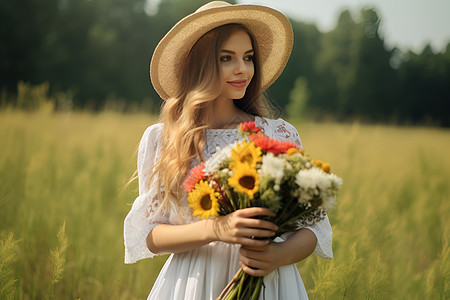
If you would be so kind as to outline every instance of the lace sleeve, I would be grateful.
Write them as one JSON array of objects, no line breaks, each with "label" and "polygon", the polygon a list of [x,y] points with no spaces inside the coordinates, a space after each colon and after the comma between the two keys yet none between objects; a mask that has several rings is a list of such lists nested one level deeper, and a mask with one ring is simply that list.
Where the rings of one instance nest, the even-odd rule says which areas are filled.
[{"label": "lace sleeve", "polygon": [[[325,215],[324,219],[323,219],[312,226],[303,226],[300,228],[306,228],[312,231],[315,235],[317,239],[317,243],[314,252],[321,257],[330,259],[333,258],[332,247],[332,229],[327,215]],[[276,139],[282,141],[286,140],[295,143],[297,146],[302,148],[302,144],[298,132],[294,126],[284,120],[280,118],[276,120],[266,120],[267,123],[264,127],[265,132],[268,136]]]},{"label": "lace sleeve", "polygon": [[333,258],[332,245],[332,229],[327,215],[325,215],[324,219],[323,219],[312,226],[308,226],[304,227],[312,231],[315,235],[317,239],[317,243],[314,252],[319,256],[323,258],[329,259]]},{"label": "lace sleeve", "polygon": [[263,125],[265,134],[270,137],[280,141],[289,141],[295,143],[298,147],[303,148],[302,145],[301,140],[297,131],[295,127],[281,118],[274,120],[268,119],[264,119],[263,123],[266,122],[266,126]]},{"label": "lace sleeve", "polygon": [[162,124],[156,124],[149,127],[144,133],[139,146],[137,164],[139,183],[139,195],[135,200],[130,211],[126,217],[124,223],[125,264],[133,263],[141,259],[152,257],[155,255],[148,250],[146,243],[146,238],[150,231],[157,225],[163,223],[168,223],[168,216],[156,213],[159,203],[156,196],[157,192],[156,185],[148,186],[148,182],[152,173],[152,169],[159,155],[160,149],[160,140]]}]

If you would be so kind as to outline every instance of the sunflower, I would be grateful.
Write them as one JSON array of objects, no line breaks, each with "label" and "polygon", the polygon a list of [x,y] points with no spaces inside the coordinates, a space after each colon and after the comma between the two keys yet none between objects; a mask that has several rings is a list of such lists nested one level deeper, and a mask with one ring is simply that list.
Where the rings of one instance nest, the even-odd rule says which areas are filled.
[{"label": "sunflower", "polygon": [[238,163],[248,163],[250,167],[255,168],[257,162],[261,161],[261,157],[262,153],[261,148],[255,146],[253,142],[248,143],[245,139],[242,141],[242,145],[238,143],[231,151],[231,156],[230,167],[232,168]]},{"label": "sunflower", "polygon": [[258,192],[259,186],[259,176],[255,168],[253,168],[247,163],[238,163],[232,170],[233,174],[228,180],[228,184],[234,188],[237,193],[247,194],[250,199],[253,199],[254,193]]},{"label": "sunflower", "polygon": [[200,182],[196,184],[194,190],[188,194],[188,202],[193,211],[192,213],[194,216],[198,215],[200,219],[204,218],[208,219],[209,217],[218,215],[219,207],[218,198],[217,200],[218,193],[212,188],[203,179]]}]

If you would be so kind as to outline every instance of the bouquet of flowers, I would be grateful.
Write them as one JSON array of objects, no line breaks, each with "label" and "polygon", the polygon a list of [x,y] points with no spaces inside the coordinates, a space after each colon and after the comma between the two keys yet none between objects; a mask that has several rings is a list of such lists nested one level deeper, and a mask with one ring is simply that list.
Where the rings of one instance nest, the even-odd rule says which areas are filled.
[{"label": "bouquet of flowers", "polygon": [[[261,128],[255,126],[254,122],[246,122],[239,125],[242,141],[218,150],[210,159],[192,169],[184,183],[184,187],[188,193],[188,201],[194,215],[203,218],[226,215],[239,209],[256,206],[268,208],[276,214],[274,217],[261,217],[277,225],[278,229],[274,238],[288,232],[294,231],[303,225],[312,225],[324,218],[326,211],[334,206],[337,194],[342,184],[342,180],[335,175],[330,173],[330,164],[312,159],[293,143],[287,141],[281,142],[270,138],[261,132]],[[258,299],[263,282],[263,277],[256,277],[246,274],[241,268],[224,290],[218,299]]]}]

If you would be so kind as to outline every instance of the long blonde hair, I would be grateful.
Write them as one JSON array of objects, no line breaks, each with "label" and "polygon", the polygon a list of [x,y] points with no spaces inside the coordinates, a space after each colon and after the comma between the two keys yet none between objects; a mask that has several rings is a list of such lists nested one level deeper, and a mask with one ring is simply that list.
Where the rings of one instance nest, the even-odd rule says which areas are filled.
[{"label": "long blonde hair", "polygon": [[[170,212],[170,198],[180,205],[182,195],[182,182],[189,168],[191,160],[198,156],[204,162],[202,150],[205,144],[204,130],[209,128],[211,120],[210,109],[214,100],[221,94],[221,74],[219,60],[219,54],[225,42],[234,31],[243,30],[248,33],[251,39],[255,55],[253,60],[255,72],[243,98],[235,101],[235,105],[244,111],[253,115],[266,116],[268,112],[267,105],[261,89],[261,74],[258,56],[257,47],[251,33],[243,26],[239,24],[228,24],[216,28],[203,35],[190,50],[182,70],[181,81],[178,96],[167,99],[162,107],[159,121],[164,124],[161,139],[162,147],[160,156],[154,167],[153,172],[148,184],[152,183],[153,178],[157,175],[158,196],[160,200],[160,207],[163,211]],[[165,193],[160,193],[163,185]]]}]

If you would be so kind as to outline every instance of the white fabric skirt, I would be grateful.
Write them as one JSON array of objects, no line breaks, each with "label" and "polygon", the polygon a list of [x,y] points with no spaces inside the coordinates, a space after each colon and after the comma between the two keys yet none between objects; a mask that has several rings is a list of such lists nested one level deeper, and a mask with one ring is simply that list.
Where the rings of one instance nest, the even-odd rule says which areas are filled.
[{"label": "white fabric skirt", "polygon": [[[224,288],[239,269],[239,245],[233,245],[221,242],[214,242],[193,250],[182,253],[172,254],[168,259],[162,269],[148,297],[151,300],[216,300]],[[264,279],[265,288],[261,289],[260,300],[291,300],[295,299],[304,300],[308,299],[305,288],[300,275],[295,265],[287,265],[279,268],[267,275]]]}]

